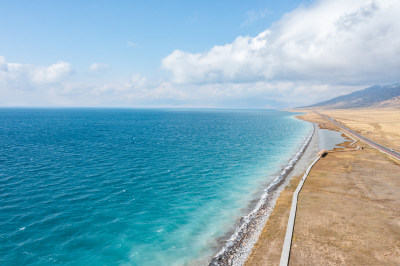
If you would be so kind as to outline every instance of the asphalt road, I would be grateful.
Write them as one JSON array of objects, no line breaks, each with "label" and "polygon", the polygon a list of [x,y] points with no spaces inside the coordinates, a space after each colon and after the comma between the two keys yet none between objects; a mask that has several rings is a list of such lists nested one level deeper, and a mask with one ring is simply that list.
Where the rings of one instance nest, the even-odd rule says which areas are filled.
[{"label": "asphalt road", "polygon": [[371,140],[342,125],[337,122],[332,118],[328,116],[315,111],[315,113],[319,114],[320,115],[324,118],[336,125],[345,131],[355,136],[364,142],[377,149],[399,160],[400,160],[400,153],[393,150],[393,149],[386,147]]}]

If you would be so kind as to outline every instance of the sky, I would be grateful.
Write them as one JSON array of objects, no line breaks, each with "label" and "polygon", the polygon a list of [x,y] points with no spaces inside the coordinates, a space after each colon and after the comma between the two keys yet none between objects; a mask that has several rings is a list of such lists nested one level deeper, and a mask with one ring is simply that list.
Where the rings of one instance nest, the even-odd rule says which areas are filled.
[{"label": "sky", "polygon": [[396,0],[327,0],[239,1],[233,0],[207,1],[179,1],[175,0],[141,1],[54,1],[34,0],[8,1],[0,0],[0,106],[119,107],[150,108],[158,107],[209,108],[284,108],[308,105],[376,84],[391,84],[399,82],[400,60],[400,2]]}]

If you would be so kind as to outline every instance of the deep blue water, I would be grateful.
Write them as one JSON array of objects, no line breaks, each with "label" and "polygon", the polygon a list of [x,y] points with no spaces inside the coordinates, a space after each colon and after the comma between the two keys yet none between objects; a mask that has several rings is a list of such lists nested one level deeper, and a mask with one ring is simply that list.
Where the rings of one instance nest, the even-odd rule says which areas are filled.
[{"label": "deep blue water", "polygon": [[295,154],[311,131],[311,125],[293,118],[293,113],[261,110],[167,110],[101,109],[0,109],[0,265],[45,265],[62,264],[85,265],[166,265],[205,264],[219,248],[218,239],[228,236],[241,216],[248,214],[251,201],[258,197],[284,164]]}]

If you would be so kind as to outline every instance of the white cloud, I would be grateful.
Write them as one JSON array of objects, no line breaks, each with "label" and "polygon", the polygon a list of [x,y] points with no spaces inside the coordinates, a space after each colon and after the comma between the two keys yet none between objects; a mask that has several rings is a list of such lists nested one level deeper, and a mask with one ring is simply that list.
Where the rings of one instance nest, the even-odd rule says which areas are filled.
[{"label": "white cloud", "polygon": [[29,71],[32,81],[40,84],[45,83],[51,83],[58,82],[67,75],[71,74],[71,67],[69,63],[64,62],[60,61],[60,62],[51,65],[47,67],[36,67],[28,66]]},{"label": "white cloud", "polygon": [[58,83],[71,74],[72,69],[70,64],[62,61],[56,63],[49,66],[35,66],[27,64],[14,63],[10,63],[6,61],[4,57],[0,57],[0,83],[4,86],[11,87],[15,87],[19,89],[30,88],[41,85],[52,84]]},{"label": "white cloud", "polygon": [[287,14],[270,28],[255,37],[241,36],[229,44],[214,47],[205,53],[194,54],[177,50],[166,57],[162,60],[162,67],[173,74],[173,80],[178,83],[196,84],[205,83],[249,83],[259,81],[297,81],[327,84],[364,84],[396,81],[400,68],[400,21],[397,16],[400,12],[400,3],[395,0],[378,0],[374,1],[356,0],[352,1],[342,0],[319,1],[308,7],[301,7]]},{"label": "white cloud", "polygon": [[233,82],[224,83],[180,84],[164,79],[154,80],[140,74],[134,74],[127,81],[74,79],[65,77],[57,82],[45,83],[45,81],[52,80],[61,73],[62,65],[55,64],[48,67],[39,67],[14,63],[8,63],[0,56],[0,105],[9,106],[97,106],[164,107],[212,107],[245,108],[287,107],[307,104],[322,99],[322,94],[326,97],[334,96],[338,92],[345,93],[360,87],[332,86],[318,83],[283,81],[261,81],[237,83]]},{"label": "white cloud", "polygon": [[150,85],[148,79],[144,76],[141,74],[137,73],[133,75],[132,76],[127,85],[128,87],[135,88],[145,88],[145,87]]},{"label": "white cloud", "polygon": [[[242,108],[285,107],[306,105],[366,87],[375,83],[388,83],[399,82],[400,64],[400,3],[396,0],[378,0],[374,1],[358,0],[320,0],[307,7],[300,7],[284,16],[271,27],[254,37],[240,36],[231,43],[214,47],[203,53],[193,53],[176,50],[162,60],[162,68],[168,71],[172,76],[162,79],[152,79],[137,73],[130,77],[110,80],[86,77],[71,79],[70,75],[73,68],[67,62],[60,62],[47,66],[37,66],[7,62],[4,57],[0,57],[0,105],[51,105],[74,106],[119,106],[152,107],[219,107]],[[93,63],[88,70],[92,73],[99,73],[108,69],[109,65],[102,63]],[[260,18],[263,14],[249,13],[248,22]]]},{"label": "white cloud", "polygon": [[110,66],[110,65],[103,63],[94,63],[89,67],[89,71],[93,73],[96,73],[103,72],[111,67]]}]

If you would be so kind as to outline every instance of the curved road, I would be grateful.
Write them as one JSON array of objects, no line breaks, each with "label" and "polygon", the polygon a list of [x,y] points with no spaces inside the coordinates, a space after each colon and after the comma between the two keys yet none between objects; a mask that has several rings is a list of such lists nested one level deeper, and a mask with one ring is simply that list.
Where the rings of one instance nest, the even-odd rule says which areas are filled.
[{"label": "curved road", "polygon": [[332,118],[326,115],[320,113],[316,111],[313,111],[316,113],[320,115],[324,118],[336,125],[342,129],[346,132],[351,134],[355,136],[364,142],[377,149],[385,153],[398,160],[400,160],[400,153],[393,150],[377,143],[361,135],[346,127],[345,127],[337,122]]}]

